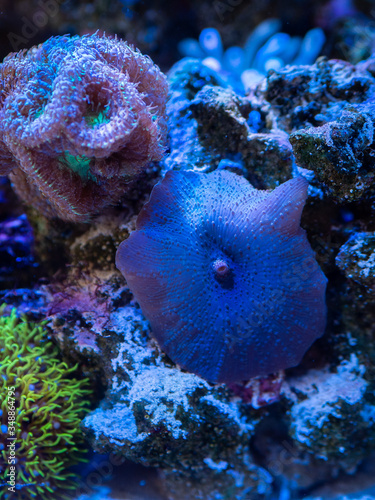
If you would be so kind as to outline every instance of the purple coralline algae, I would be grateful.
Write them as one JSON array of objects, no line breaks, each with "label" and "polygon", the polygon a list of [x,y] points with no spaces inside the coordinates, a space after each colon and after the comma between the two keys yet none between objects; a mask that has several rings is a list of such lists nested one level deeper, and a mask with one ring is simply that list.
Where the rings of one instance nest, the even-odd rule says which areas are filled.
[{"label": "purple coralline algae", "polygon": [[160,160],[163,154],[166,133],[165,108],[167,85],[165,77],[151,59],[122,41],[96,35],[80,37],[54,37],[32,49],[9,55],[0,66],[0,175],[9,175],[16,191],[23,200],[48,217],[55,217],[74,222],[87,221],[91,215],[118,201],[151,160]]},{"label": "purple coralline algae", "polygon": [[34,260],[32,249],[33,245],[33,232],[24,214],[17,217],[9,217],[3,221],[0,220],[0,287],[19,285],[27,281],[32,273],[37,264]]},{"label": "purple coralline algae", "polygon": [[154,188],[150,199],[137,218],[137,229],[120,246],[117,252],[116,263],[150,323],[153,333],[161,346],[174,361],[187,370],[196,373],[211,382],[236,382],[297,365],[312,342],[323,334],[325,326],[325,295],[326,279],[315,260],[304,231],[299,225],[301,214],[307,194],[308,181],[300,177],[287,182],[270,193],[257,190],[240,176],[223,170],[210,174],[202,174],[191,172],[168,172],[163,181]]}]

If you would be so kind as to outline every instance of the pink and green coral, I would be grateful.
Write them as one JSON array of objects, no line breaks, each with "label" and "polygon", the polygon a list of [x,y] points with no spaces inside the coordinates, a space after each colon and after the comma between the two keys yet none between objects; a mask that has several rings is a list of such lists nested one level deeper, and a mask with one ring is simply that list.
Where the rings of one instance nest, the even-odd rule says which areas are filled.
[{"label": "pink and green coral", "polygon": [[160,160],[164,151],[166,132],[165,107],[167,92],[166,77],[149,58],[119,39],[94,34],[89,36],[68,36],[54,37],[28,51],[10,54],[0,66],[0,175],[8,175],[20,197],[49,218],[58,217],[64,220],[79,222],[85,221],[106,207],[118,202],[151,161]]}]

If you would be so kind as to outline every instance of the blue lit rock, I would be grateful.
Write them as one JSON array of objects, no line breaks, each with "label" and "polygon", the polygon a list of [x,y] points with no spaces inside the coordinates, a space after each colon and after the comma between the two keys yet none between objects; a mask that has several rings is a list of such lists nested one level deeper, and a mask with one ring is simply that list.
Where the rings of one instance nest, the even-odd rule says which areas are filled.
[{"label": "blue lit rock", "polygon": [[352,353],[349,359],[344,360],[334,369],[312,370],[304,376],[290,379],[285,388],[285,395],[294,403],[289,413],[291,425],[290,431],[296,447],[307,451],[314,457],[350,472],[368,455],[375,442],[375,404],[365,402],[364,397],[370,388],[367,379],[366,368],[356,354]]},{"label": "blue lit rock", "polygon": [[375,284],[375,232],[361,232],[359,233],[354,233],[345,244],[341,248],[336,258],[336,262],[338,266],[348,278],[356,282],[374,290]]},{"label": "blue lit rock", "polygon": [[286,133],[281,130],[270,130],[264,121],[264,114],[259,110],[254,110],[252,103],[237,94],[223,82],[218,74],[195,59],[183,59],[174,65],[169,73],[170,98],[167,104],[168,122],[170,126],[170,154],[163,162],[163,170],[176,169],[209,172],[220,166],[220,162],[226,160],[236,162],[239,168],[255,187],[262,189],[273,188],[292,177],[292,150]]},{"label": "blue lit rock", "polygon": [[176,369],[149,338],[149,328],[140,311],[131,306],[126,306],[111,314],[105,335],[112,340],[112,357],[106,359],[106,376],[110,383],[106,396],[98,408],[83,421],[83,426],[95,449],[100,452],[114,451],[133,461],[143,464],[161,467],[166,484],[179,495],[170,498],[184,498],[225,499],[231,491],[234,498],[246,500],[249,494],[255,499],[267,498],[273,477],[264,469],[256,464],[248,447],[258,419],[242,405],[240,400],[233,399],[227,389],[214,387],[195,375]]}]

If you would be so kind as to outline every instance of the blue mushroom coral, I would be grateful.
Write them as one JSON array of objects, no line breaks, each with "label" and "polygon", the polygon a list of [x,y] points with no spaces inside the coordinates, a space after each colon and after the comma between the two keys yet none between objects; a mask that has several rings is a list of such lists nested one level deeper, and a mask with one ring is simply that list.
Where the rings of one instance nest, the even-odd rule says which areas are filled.
[{"label": "blue mushroom coral", "polygon": [[244,178],[225,171],[203,174],[190,171],[169,171],[161,182],[154,187],[149,201],[143,208],[137,219],[137,229],[120,246],[117,252],[116,263],[150,323],[153,333],[160,345],[172,359],[182,367],[214,383],[230,383],[273,372],[297,365],[312,342],[323,334],[326,314],[325,297],[326,279],[317,263],[304,231],[300,226],[300,218],[307,194],[308,182],[300,177],[290,180],[271,192],[256,190]]}]

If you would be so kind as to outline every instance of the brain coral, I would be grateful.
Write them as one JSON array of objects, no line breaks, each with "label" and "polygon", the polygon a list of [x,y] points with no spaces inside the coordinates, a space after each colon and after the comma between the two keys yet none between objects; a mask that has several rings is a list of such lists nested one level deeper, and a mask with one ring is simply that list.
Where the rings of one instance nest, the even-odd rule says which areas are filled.
[{"label": "brain coral", "polygon": [[[0,354],[1,358],[0,371],[0,499],[12,499],[27,500],[35,498],[42,500],[65,498],[63,491],[74,488],[74,474],[67,470],[70,466],[83,460],[82,448],[83,440],[79,425],[81,420],[87,412],[88,398],[92,393],[87,387],[87,380],[77,380],[71,377],[76,368],[70,368],[57,358],[57,349],[46,337],[46,333],[43,328],[18,319],[14,309],[10,316],[2,316],[3,312],[0,306]],[[11,485],[4,483],[10,480],[11,466],[15,466],[16,493],[7,490]]]},{"label": "brain coral", "polygon": [[201,376],[211,382],[234,382],[265,374],[296,365],[312,342],[324,333],[326,312],[325,301],[326,279],[314,258],[314,254],[300,225],[301,214],[307,194],[307,181],[300,177],[286,182],[271,192],[255,190],[243,177],[224,171],[205,174],[188,171],[170,171],[160,183],[154,187],[150,199],[138,216],[137,229],[120,246],[117,252],[116,263],[150,323],[153,333],[161,346],[172,359],[182,367]]},{"label": "brain coral", "polygon": [[166,78],[151,60],[122,41],[94,35],[81,37],[53,37],[37,47],[7,56],[0,66],[0,175],[9,175],[19,196],[46,215],[72,221],[84,221],[107,205],[118,202],[131,180],[135,179],[149,161],[161,159],[166,135],[165,104],[167,93]]}]

